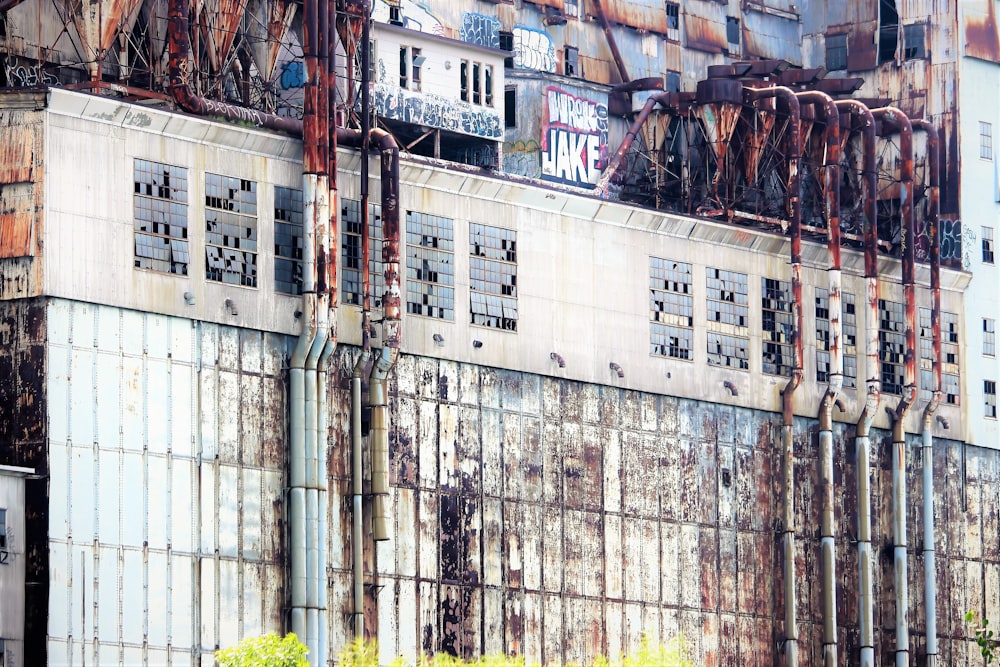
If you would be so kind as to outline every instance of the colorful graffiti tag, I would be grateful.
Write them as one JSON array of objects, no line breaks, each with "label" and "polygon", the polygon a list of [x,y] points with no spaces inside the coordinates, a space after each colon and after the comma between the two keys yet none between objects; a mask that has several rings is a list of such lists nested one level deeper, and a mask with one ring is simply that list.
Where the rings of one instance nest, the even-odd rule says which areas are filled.
[{"label": "colorful graffiti tag", "polygon": [[554,72],[556,65],[555,51],[551,36],[542,31],[519,26],[515,26],[512,31],[513,37],[514,67],[518,69],[524,69],[548,72]]},{"label": "colorful graffiti tag", "polygon": [[[402,0],[398,4],[399,19],[403,27],[416,31],[438,35],[444,35],[444,29],[440,20],[435,16],[427,3],[419,0]],[[372,12],[372,17],[375,21],[383,23],[390,23],[392,12],[389,3],[384,0],[379,0],[373,3]]]},{"label": "colorful graffiti tag", "polygon": [[586,186],[596,184],[607,161],[608,115],[607,105],[573,95],[556,87],[546,87],[546,99],[541,158],[543,179],[574,185]]},{"label": "colorful graffiti tag", "polygon": [[498,18],[476,13],[465,12],[462,16],[462,23],[460,35],[461,40],[467,42],[481,46],[493,48],[499,48],[499,35],[501,24]]},{"label": "colorful graffiti tag", "polygon": [[503,138],[503,121],[500,113],[492,108],[476,106],[439,95],[418,93],[379,83],[375,87],[374,101],[376,112],[379,116],[408,123],[418,124],[474,136],[497,140]]}]

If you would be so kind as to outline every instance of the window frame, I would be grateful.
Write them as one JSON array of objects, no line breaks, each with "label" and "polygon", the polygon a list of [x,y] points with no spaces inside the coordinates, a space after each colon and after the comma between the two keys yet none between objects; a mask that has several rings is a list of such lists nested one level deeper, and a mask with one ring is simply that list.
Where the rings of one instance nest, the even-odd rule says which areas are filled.
[{"label": "window frame", "polygon": [[980,153],[979,157],[984,160],[993,161],[992,123],[985,121],[979,121]]},{"label": "window frame", "polygon": [[981,226],[981,233],[982,263],[991,265],[995,263],[995,248],[993,228],[988,226]]},{"label": "window frame", "polygon": [[[848,35],[845,33],[826,35],[825,46],[825,63],[827,71],[846,71],[848,60]],[[832,41],[838,42],[835,44],[831,44]]]},{"label": "window frame", "polygon": [[[190,193],[189,169],[138,157],[133,159],[133,264],[136,269],[167,275],[188,276],[191,268],[190,217]],[[150,253],[159,250],[166,253],[166,259],[140,255],[136,251],[139,247],[148,247]],[[140,236],[150,239],[150,244],[138,244]],[[162,249],[153,244],[156,239],[166,242]],[[136,180],[140,174],[149,176],[149,182]],[[157,268],[154,263],[167,263],[168,270]],[[139,216],[140,211],[148,211],[149,216]],[[180,233],[174,234],[175,226]],[[164,233],[156,229],[167,229]]]}]

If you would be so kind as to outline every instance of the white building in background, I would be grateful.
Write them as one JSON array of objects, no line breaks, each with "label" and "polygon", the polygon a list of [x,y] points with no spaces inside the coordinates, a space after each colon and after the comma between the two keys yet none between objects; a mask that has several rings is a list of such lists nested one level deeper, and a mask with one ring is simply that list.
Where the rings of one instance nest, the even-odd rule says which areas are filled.
[{"label": "white building in background", "polygon": [[0,465],[0,667],[27,667],[24,658],[26,543],[25,538],[25,500],[24,477],[34,474],[32,469],[12,466]]}]

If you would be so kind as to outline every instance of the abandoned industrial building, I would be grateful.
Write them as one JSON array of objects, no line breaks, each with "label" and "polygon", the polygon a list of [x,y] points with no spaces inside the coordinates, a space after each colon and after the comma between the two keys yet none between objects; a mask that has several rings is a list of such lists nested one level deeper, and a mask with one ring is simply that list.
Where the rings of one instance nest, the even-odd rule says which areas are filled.
[{"label": "abandoned industrial building", "polygon": [[559,0],[0,0],[0,609],[0,665],[214,665],[214,650],[266,632],[295,632],[309,648],[311,665],[328,665],[355,636],[378,640],[384,663],[397,656],[513,654],[548,666],[623,654],[640,642],[684,636],[698,665],[978,665],[982,659],[964,612],[1000,620],[1000,473],[995,326],[1000,310],[993,230],[1000,224],[1000,179],[992,129],[1000,120],[1000,39],[994,0],[907,2]]}]

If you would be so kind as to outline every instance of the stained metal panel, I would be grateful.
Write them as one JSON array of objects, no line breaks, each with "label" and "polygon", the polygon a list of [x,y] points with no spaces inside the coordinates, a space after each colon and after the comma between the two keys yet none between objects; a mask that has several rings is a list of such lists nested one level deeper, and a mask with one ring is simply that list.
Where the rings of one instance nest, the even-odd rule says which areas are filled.
[{"label": "stained metal panel", "polygon": [[192,553],[192,535],[193,497],[193,461],[173,457],[171,461],[170,500],[169,516],[170,520],[170,546],[174,552]]},{"label": "stained metal panel", "polygon": [[716,16],[685,14],[683,21],[687,48],[712,53],[725,53],[729,46],[725,13],[714,12]]},{"label": "stained metal panel", "polygon": [[666,16],[663,3],[656,0],[601,0],[602,7],[609,22],[623,25],[642,30],[664,35],[668,32]]},{"label": "stained metal panel", "polygon": [[170,522],[168,495],[172,490],[169,483],[168,459],[160,456],[146,455],[146,504],[149,510],[146,517],[147,531],[146,539],[151,549],[166,549],[168,545],[168,526]]},{"label": "stained metal panel", "polygon": [[994,0],[971,0],[962,3],[964,36],[965,47],[964,52],[965,56],[1000,64],[1000,36],[998,36],[998,26]]},{"label": "stained metal panel", "polygon": [[744,55],[768,59],[777,59],[784,60],[794,65],[802,65],[802,53],[801,44],[802,40],[801,25],[797,20],[790,20],[765,13],[749,11],[743,13],[742,31]]},{"label": "stained metal panel", "polygon": [[218,505],[214,510],[218,518],[218,546],[219,554],[224,557],[237,557],[239,546],[239,504],[240,498],[238,490],[239,467],[231,465],[218,465]]},{"label": "stained metal panel", "polygon": [[[240,641],[240,621],[244,611],[245,602],[241,591],[239,562],[226,558],[222,558],[217,561],[219,574],[217,606],[219,604],[218,617],[218,641],[220,646],[232,646]],[[221,611],[224,606],[226,611]]]}]

